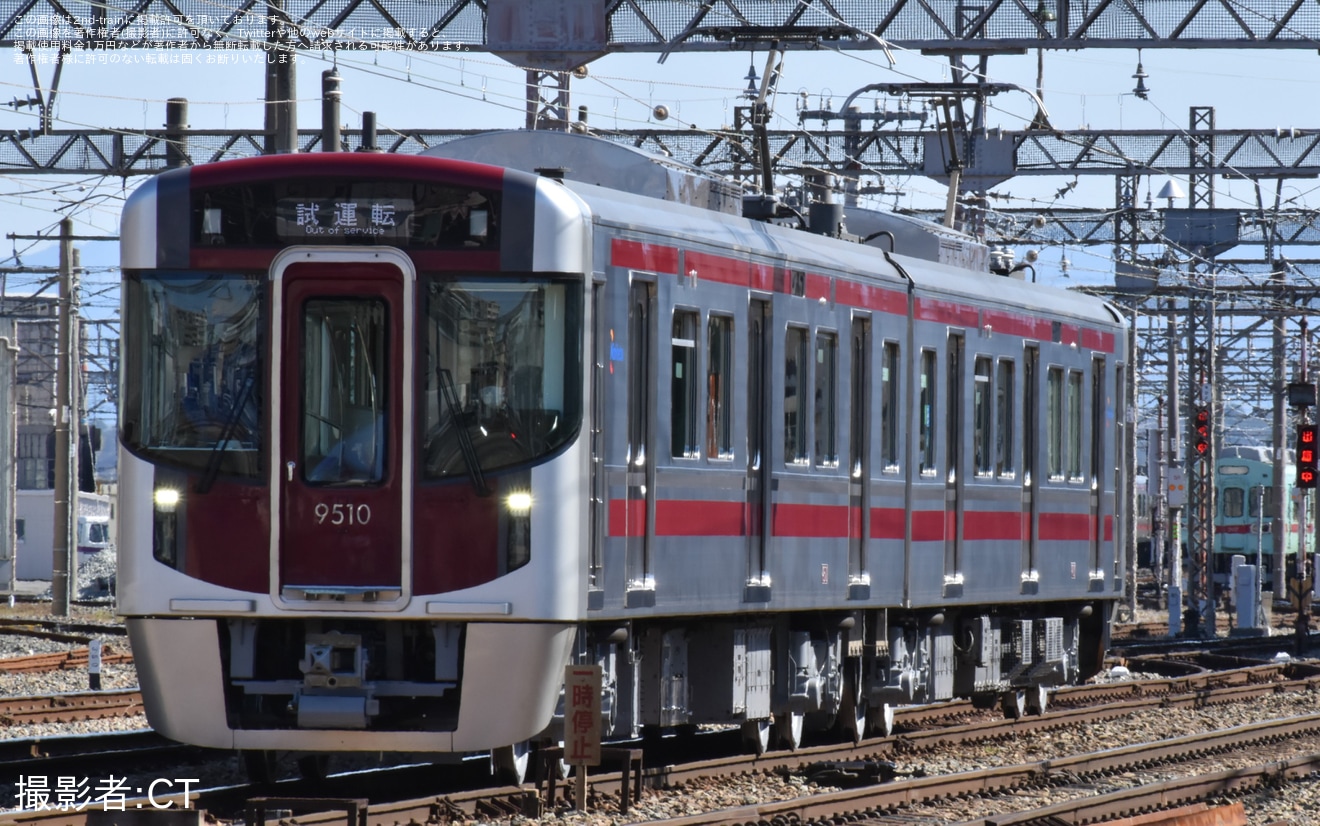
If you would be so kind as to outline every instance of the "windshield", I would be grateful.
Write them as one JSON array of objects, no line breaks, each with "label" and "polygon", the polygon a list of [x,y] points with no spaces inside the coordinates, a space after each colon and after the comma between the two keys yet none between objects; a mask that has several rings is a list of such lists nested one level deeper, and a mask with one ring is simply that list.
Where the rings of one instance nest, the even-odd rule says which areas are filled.
[{"label": "windshield", "polygon": [[576,432],[580,418],[581,330],[581,285],[562,281],[448,281],[436,279],[427,284],[424,323],[422,476],[431,479],[470,477],[480,493],[483,473],[530,462],[563,446]]},{"label": "windshield", "polygon": [[229,475],[255,477],[260,473],[262,376],[260,356],[263,278],[253,275],[158,273],[131,275],[125,286],[124,340],[126,344],[124,402],[121,409],[121,432],[128,446],[155,459],[195,470],[212,468]]}]

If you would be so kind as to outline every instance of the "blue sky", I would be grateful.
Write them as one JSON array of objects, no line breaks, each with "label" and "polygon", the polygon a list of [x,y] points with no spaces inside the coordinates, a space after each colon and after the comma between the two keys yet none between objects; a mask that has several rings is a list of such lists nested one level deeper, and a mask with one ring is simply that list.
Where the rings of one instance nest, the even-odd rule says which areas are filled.
[{"label": "blue sky", "polygon": [[[1136,51],[1098,50],[1045,54],[1044,100],[1056,128],[1186,129],[1189,106],[1214,106],[1219,128],[1320,127],[1319,118],[1298,102],[1316,99],[1316,51],[1144,51],[1141,56],[1151,92],[1146,101],[1133,96]],[[262,120],[262,66],[257,52],[227,52],[228,63],[205,62],[218,54],[192,52],[193,64],[159,64],[151,52],[128,52],[137,63],[112,65],[70,64],[63,69],[55,112],[56,129],[118,128],[132,131],[163,126],[167,98],[184,96],[190,100],[189,123],[195,128],[259,127]],[[357,127],[363,110],[377,111],[379,128],[520,128],[524,120],[523,71],[490,54],[421,54],[356,52],[339,55],[338,66],[343,76],[343,121]],[[629,129],[657,125],[649,113],[660,103],[673,113],[665,126],[715,128],[730,124],[751,64],[762,73],[765,52],[723,54],[674,54],[662,65],[655,55],[615,55],[592,62],[588,79],[573,82],[573,106],[587,105],[593,127]],[[839,106],[853,90],[870,83],[948,79],[947,60],[899,50],[894,68],[878,51],[833,52],[789,52],[775,105],[775,128],[797,127],[796,108],[803,95],[811,107]],[[112,180],[9,175],[0,180],[0,210],[7,233],[54,233],[61,215],[74,217],[76,233],[115,235],[122,198],[143,179]],[[1009,206],[1028,207],[1034,202],[1099,207],[1113,205],[1113,179],[1091,176],[1060,202],[1053,195],[1067,179],[1018,179],[996,188],[1015,196]],[[112,312],[115,252],[112,243],[83,243],[91,313]],[[298,66],[299,127],[319,127],[321,72],[332,64],[333,55],[317,52],[300,54]],[[990,125],[1019,130],[1034,116],[1034,104],[1025,93],[994,97]],[[1036,88],[1036,55],[991,58],[990,79]],[[944,187],[918,177],[890,182],[906,194],[883,205],[930,207],[943,204]],[[1109,283],[1106,249],[1089,255],[1070,249],[1072,283]],[[55,245],[15,241],[0,247],[1,266],[14,267],[13,250],[25,265],[54,265]],[[30,70],[12,54],[0,62],[0,100],[30,94]],[[1219,206],[1254,205],[1254,193],[1244,184],[1219,181]],[[26,129],[37,125],[33,111],[2,107],[0,129]],[[1288,184],[1284,194],[1303,206],[1317,197],[1314,181]],[[1041,279],[1055,280],[1062,249],[1042,250]],[[9,291],[40,288],[45,276],[9,275]],[[38,68],[43,85],[49,85],[54,66],[49,51]],[[1153,175],[1142,187],[1157,192],[1167,178]],[[858,101],[868,111],[872,98]]]}]

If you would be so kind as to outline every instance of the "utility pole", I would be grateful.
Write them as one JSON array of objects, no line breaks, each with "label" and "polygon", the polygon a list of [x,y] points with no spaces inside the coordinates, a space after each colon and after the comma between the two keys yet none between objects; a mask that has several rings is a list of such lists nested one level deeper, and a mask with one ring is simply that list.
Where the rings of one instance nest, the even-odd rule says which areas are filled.
[{"label": "utility pole", "polygon": [[12,601],[16,585],[16,548],[15,519],[17,475],[15,446],[17,425],[17,408],[15,396],[16,370],[18,348],[16,322],[12,317],[0,316],[0,590]]},{"label": "utility pole", "polygon": [[1163,589],[1161,579],[1164,563],[1164,528],[1166,520],[1166,483],[1164,469],[1166,460],[1163,449],[1164,435],[1164,410],[1165,400],[1162,396],[1157,398],[1157,425],[1148,438],[1148,490],[1150,507],[1151,533],[1150,557],[1157,596],[1157,603]]},{"label": "utility pole", "polygon": [[77,452],[72,443],[78,424],[78,407],[72,393],[72,371],[78,364],[73,352],[75,340],[73,329],[77,285],[73,259],[73,236],[72,219],[66,218],[60,224],[59,257],[59,301],[56,388],[54,495],[54,522],[52,560],[52,613],[57,616],[69,616],[76,573],[73,561],[75,547],[72,537],[77,518],[77,479],[76,466]]},{"label": "utility pole", "polygon": [[[1165,484],[1166,502],[1168,511],[1169,557],[1169,573],[1167,593],[1169,636],[1177,636],[1181,633],[1183,604],[1182,569],[1182,515],[1186,502],[1185,484],[1177,488],[1176,495],[1169,478]],[[1167,324],[1169,347],[1168,358],[1167,391],[1169,412],[1166,457],[1170,476],[1183,476],[1180,404],[1180,371],[1178,347],[1179,335],[1175,301],[1170,299],[1168,303],[1169,314]]]}]

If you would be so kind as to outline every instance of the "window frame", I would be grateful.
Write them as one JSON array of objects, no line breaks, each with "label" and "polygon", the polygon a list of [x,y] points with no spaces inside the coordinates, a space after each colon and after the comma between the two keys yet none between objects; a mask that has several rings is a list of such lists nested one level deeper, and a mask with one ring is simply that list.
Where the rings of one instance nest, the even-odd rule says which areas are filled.
[{"label": "window frame", "polygon": [[817,330],[814,339],[814,350],[816,357],[813,367],[814,372],[813,419],[813,450],[815,465],[825,468],[837,468],[840,462],[837,415],[839,403],[838,361],[839,363],[838,333],[830,330]]},{"label": "window frame", "polygon": [[[697,379],[701,356],[700,347],[700,312],[690,308],[674,307],[671,319],[670,352],[670,458],[682,460],[700,459],[702,451],[698,414],[702,394]],[[680,386],[683,390],[681,399],[679,394]]]},{"label": "window frame", "polygon": [[919,353],[917,415],[919,433],[917,442],[918,468],[921,476],[935,476],[939,472],[936,463],[938,458],[935,446],[935,436],[938,429],[938,352],[931,348],[922,348]]},{"label": "window frame", "polygon": [[1066,444],[1064,431],[1065,425],[1065,393],[1064,368],[1057,366],[1048,366],[1046,374],[1046,452],[1046,476],[1048,480],[1063,480],[1066,465],[1064,454]]},{"label": "window frame", "polygon": [[[706,377],[706,425],[705,442],[706,458],[711,461],[734,461],[736,454],[733,437],[733,419],[734,347],[736,328],[734,317],[730,314],[711,312],[707,318]],[[720,329],[721,345],[716,347],[716,329]]]},{"label": "window frame", "polygon": [[1008,358],[997,359],[994,392],[995,402],[995,474],[1002,479],[1015,479],[1017,462],[1015,433],[1016,421],[1016,361]]},{"label": "window frame", "polygon": [[894,341],[883,341],[881,352],[881,364],[880,433],[881,451],[880,460],[883,471],[889,473],[897,473],[901,471],[903,457],[900,450],[899,427],[901,417],[899,409],[901,370],[901,345]]},{"label": "window frame", "polygon": [[973,360],[972,417],[972,471],[974,476],[980,478],[991,478],[993,474],[991,453],[994,442],[994,362],[992,356],[976,355]]},{"label": "window frame", "polygon": [[[805,374],[809,371],[811,352],[811,339],[809,327],[789,325],[785,327],[784,368],[784,408],[783,413],[784,441],[784,464],[788,466],[806,466],[810,464],[808,424],[812,419],[809,395],[804,392],[807,387],[814,385]],[[789,397],[789,364],[793,365],[794,383],[792,387],[796,403],[790,412]]]}]

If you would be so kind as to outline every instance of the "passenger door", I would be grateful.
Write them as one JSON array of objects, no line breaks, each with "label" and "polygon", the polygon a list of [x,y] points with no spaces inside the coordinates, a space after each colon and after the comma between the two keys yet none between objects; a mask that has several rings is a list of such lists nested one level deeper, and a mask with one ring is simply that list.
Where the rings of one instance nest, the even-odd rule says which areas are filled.
[{"label": "passenger door", "polygon": [[628,447],[626,473],[625,543],[626,607],[648,607],[654,605],[655,589],[651,559],[655,512],[655,461],[653,455],[653,388],[655,380],[652,355],[655,338],[655,289],[652,283],[637,280],[631,287],[629,303],[628,408]]},{"label": "passenger door", "polygon": [[771,532],[771,488],[769,415],[771,306],[769,300],[753,299],[749,303],[747,392],[748,398],[745,521],[747,533],[747,560],[744,602],[767,602],[770,598],[767,562],[767,546]]},{"label": "passenger door", "polygon": [[273,322],[272,397],[275,401],[271,478],[274,520],[271,556],[273,597],[289,605],[400,607],[407,599],[411,561],[411,529],[404,510],[412,495],[412,388],[413,272],[406,258],[375,253],[303,252],[277,261],[273,269]]}]

